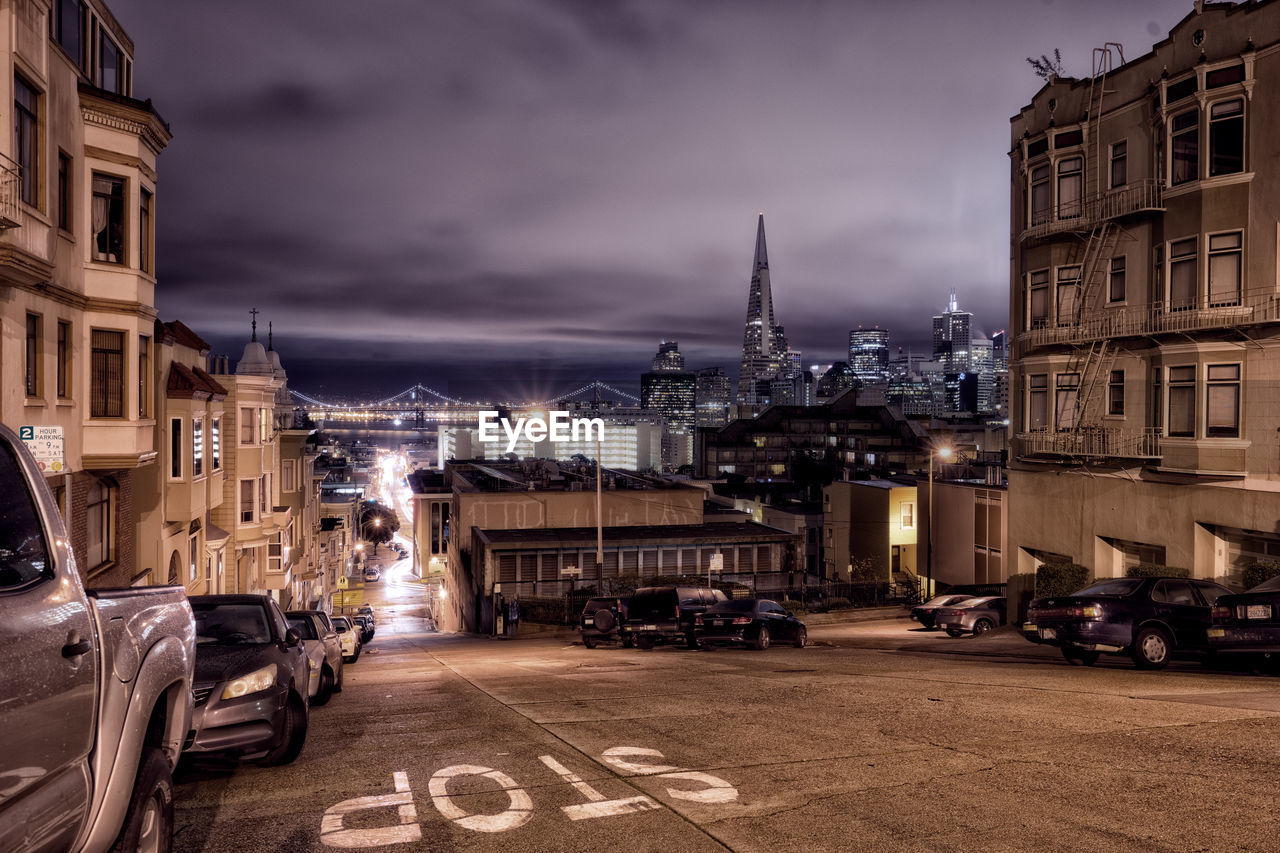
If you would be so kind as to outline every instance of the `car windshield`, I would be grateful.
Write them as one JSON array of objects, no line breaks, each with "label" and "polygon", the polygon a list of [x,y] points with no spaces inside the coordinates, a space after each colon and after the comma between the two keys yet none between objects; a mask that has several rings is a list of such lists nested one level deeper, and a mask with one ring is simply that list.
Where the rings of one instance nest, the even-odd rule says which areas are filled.
[{"label": "car windshield", "polygon": [[1248,592],[1261,592],[1280,591],[1280,574],[1268,579],[1257,585],[1249,589]]},{"label": "car windshield", "polygon": [[287,622],[289,627],[297,629],[304,640],[314,640],[318,639],[314,626],[310,618],[306,617],[287,617]]},{"label": "car windshield", "polygon": [[757,603],[755,600],[747,599],[743,600],[731,600],[718,603],[709,608],[706,612],[711,613],[744,613],[753,612]]},{"label": "car windshield", "polygon": [[1090,586],[1072,594],[1074,596],[1127,596],[1136,591],[1143,584],[1143,579],[1137,578],[1126,578],[1103,581]]},{"label": "car windshield", "polygon": [[259,604],[204,604],[193,602],[193,606],[198,644],[263,644],[272,642],[266,610]]}]

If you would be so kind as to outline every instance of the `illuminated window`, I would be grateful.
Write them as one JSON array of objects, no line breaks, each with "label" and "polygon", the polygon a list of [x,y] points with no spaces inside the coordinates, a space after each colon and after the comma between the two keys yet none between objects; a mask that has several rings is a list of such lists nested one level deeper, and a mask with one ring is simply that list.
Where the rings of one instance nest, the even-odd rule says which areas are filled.
[{"label": "illuminated window", "polygon": [[220,418],[216,417],[212,419],[210,440],[211,450],[211,466],[214,471],[220,470],[221,466],[220,447]]},{"label": "illuminated window", "polygon": [[901,525],[902,529],[914,529],[914,503],[905,502],[901,504]]},{"label": "illuminated window", "polygon": [[192,433],[192,477],[201,477],[204,472],[204,422],[202,418],[193,418]]}]

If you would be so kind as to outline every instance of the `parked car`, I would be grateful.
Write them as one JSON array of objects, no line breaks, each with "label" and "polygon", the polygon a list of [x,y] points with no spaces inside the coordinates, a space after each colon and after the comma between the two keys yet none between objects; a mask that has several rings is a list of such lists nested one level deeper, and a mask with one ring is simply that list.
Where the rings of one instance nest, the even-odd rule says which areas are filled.
[{"label": "parked car", "polygon": [[375,582],[380,580],[380,572],[377,568],[371,567],[367,567],[364,571],[364,578],[365,582]]},{"label": "parked car", "polygon": [[764,599],[736,599],[721,602],[709,607],[694,618],[694,632],[696,644],[701,647],[725,644],[749,645],[756,650],[766,650],[773,642],[788,642],[801,649],[807,644],[807,629],[803,622],[784,609],[775,601]]},{"label": "parked car", "polygon": [[641,587],[632,595],[629,603],[627,625],[637,647],[647,649],[658,643],[683,642],[689,648],[695,648],[694,618],[708,607],[728,599],[722,591],[708,588],[684,586]]},{"label": "parked car", "polygon": [[587,600],[580,618],[580,627],[583,645],[592,650],[597,644],[619,642],[628,649],[634,645],[634,639],[626,623],[630,597],[595,597]]},{"label": "parked car", "polygon": [[1208,648],[1206,633],[1210,623],[1210,607],[1219,596],[1230,594],[1229,589],[1209,581],[1170,577],[1102,579],[1069,596],[1036,599],[1031,602],[1023,633],[1029,641],[1060,647],[1065,658],[1072,663],[1093,665],[1101,653],[1130,655],[1138,667],[1152,669],[1165,667],[1173,656],[1190,653],[1204,654]]},{"label": "parked car", "polygon": [[937,627],[944,629],[948,636],[955,638],[968,633],[978,636],[1006,623],[1006,598],[998,596],[971,597],[957,603],[937,608],[935,612],[935,620]]},{"label": "parked car", "polygon": [[293,762],[304,746],[308,727],[310,666],[298,629],[289,627],[279,606],[268,595],[252,594],[192,596],[190,602],[195,615],[197,648],[194,691],[195,712],[185,751],[192,753],[226,753],[241,756],[262,753],[261,764],[275,765]]},{"label": "parked car", "polygon": [[337,632],[332,628],[327,614],[321,611],[298,610],[285,613],[289,627],[298,628],[311,665],[310,704],[314,706],[325,705],[334,693],[341,692],[343,683],[343,656]]},{"label": "parked car", "polygon": [[61,514],[35,459],[13,432],[0,425],[0,631],[7,662],[0,672],[0,726],[6,734],[0,753],[0,851],[171,849],[174,824],[172,773],[192,716],[191,687],[196,654],[193,615],[181,586],[84,590]]},{"label": "parked car", "polygon": [[936,627],[935,620],[936,612],[940,607],[957,604],[974,596],[963,594],[948,594],[936,596],[923,603],[912,608],[910,612],[911,619],[920,622],[923,627],[931,630]]},{"label": "parked car", "polygon": [[375,626],[372,620],[365,616],[357,614],[352,616],[348,617],[352,622],[361,631],[361,642],[366,644],[373,639],[375,631]]},{"label": "parked car", "polygon": [[1211,626],[1207,631],[1208,649],[1215,654],[1250,654],[1258,656],[1272,668],[1280,659],[1280,575],[1263,582],[1244,593],[1223,594],[1211,608]]},{"label": "parked car", "polygon": [[344,663],[355,663],[359,658],[363,645],[360,628],[353,624],[346,616],[333,616],[332,621],[334,629],[337,633],[340,642]]},{"label": "parked car", "polygon": [[366,617],[371,623],[375,623],[376,621],[372,606],[368,604],[362,604],[356,609],[356,614]]}]

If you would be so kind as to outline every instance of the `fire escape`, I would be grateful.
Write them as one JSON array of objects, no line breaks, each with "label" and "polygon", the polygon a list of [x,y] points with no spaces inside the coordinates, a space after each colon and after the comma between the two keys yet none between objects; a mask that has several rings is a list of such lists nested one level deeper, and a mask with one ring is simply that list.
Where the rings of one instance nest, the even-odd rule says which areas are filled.
[{"label": "fire escape", "polygon": [[1159,181],[1131,182],[1122,187],[1109,189],[1104,162],[1104,145],[1100,129],[1105,96],[1115,92],[1106,88],[1115,57],[1124,62],[1121,46],[1110,42],[1094,50],[1086,122],[1084,175],[1092,173],[1094,190],[1072,204],[1058,203],[1056,215],[1023,231],[1021,241],[1043,240],[1062,235],[1075,238],[1064,267],[1079,269],[1075,285],[1054,281],[1056,304],[1053,322],[1024,332],[1018,340],[1019,357],[1042,346],[1069,346],[1068,365],[1057,375],[1055,386],[1044,390],[1051,396],[1056,427],[1032,430],[1016,435],[1015,456],[1077,459],[1104,458],[1159,459],[1159,444],[1154,429],[1132,432],[1104,426],[1109,378],[1118,351],[1106,316],[1098,310],[1104,302],[1111,262],[1121,236],[1120,218],[1139,213],[1163,210]]}]

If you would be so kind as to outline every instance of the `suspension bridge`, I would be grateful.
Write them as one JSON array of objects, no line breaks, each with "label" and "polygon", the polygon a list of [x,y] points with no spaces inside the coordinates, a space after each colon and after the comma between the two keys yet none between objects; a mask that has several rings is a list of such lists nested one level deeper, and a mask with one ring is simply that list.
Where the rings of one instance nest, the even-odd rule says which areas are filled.
[{"label": "suspension bridge", "polygon": [[421,428],[437,424],[474,423],[478,418],[478,411],[502,408],[522,410],[543,408],[590,396],[593,401],[611,400],[627,405],[639,405],[638,397],[599,380],[595,380],[569,392],[545,400],[505,401],[466,401],[442,393],[420,383],[416,383],[391,396],[378,400],[363,402],[326,401],[297,390],[290,389],[291,396],[314,419],[329,422],[348,422],[352,423],[389,422],[396,427]]}]

